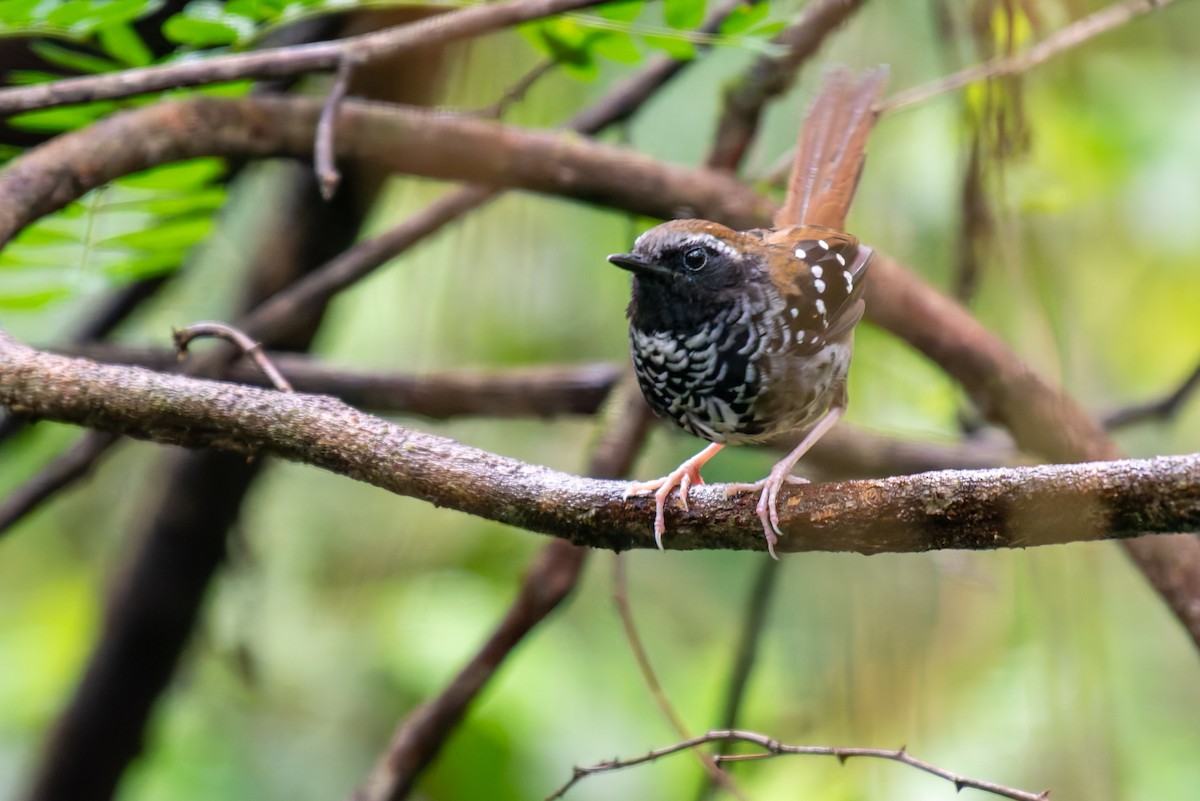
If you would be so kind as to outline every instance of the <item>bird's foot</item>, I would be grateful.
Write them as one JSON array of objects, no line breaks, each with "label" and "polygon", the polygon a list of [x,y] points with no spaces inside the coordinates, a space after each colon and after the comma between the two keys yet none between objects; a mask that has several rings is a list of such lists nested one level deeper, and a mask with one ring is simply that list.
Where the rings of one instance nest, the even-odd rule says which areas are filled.
[{"label": "bird's foot", "polygon": [[779,463],[765,479],[751,483],[736,483],[727,485],[727,496],[756,492],[761,493],[755,510],[762,524],[769,554],[774,559],[779,559],[774,549],[782,532],[779,525],[777,506],[778,493],[784,484],[806,484],[810,482],[806,479],[790,475],[782,469]]},{"label": "bird's foot", "polygon": [[701,463],[696,465],[695,459],[689,459],[669,474],[661,478],[647,482],[640,482],[632,484],[626,489],[624,497],[627,498],[652,492],[654,493],[656,510],[654,527],[655,541],[660,550],[664,549],[662,538],[666,531],[665,520],[665,503],[672,489],[678,486],[680,503],[684,511],[688,510],[688,492],[691,485],[705,483],[699,472]]}]

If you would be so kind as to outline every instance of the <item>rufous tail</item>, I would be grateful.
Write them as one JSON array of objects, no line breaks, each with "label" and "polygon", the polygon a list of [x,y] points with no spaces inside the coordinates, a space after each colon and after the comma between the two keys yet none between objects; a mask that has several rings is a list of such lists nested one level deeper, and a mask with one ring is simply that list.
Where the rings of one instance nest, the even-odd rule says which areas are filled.
[{"label": "rufous tail", "polygon": [[865,159],[866,140],[877,116],[873,108],[880,98],[887,80],[888,69],[882,66],[868,72],[856,83],[849,69],[839,68],[827,72],[823,86],[802,127],[785,203],[773,220],[776,229],[802,225],[819,226],[842,230],[859,181]]}]

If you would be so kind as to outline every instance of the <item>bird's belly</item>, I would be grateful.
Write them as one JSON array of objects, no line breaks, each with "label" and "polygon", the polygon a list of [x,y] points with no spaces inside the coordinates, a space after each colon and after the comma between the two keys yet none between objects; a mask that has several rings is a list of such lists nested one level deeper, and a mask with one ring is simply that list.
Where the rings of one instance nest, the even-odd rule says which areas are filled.
[{"label": "bird's belly", "polygon": [[769,353],[767,347],[748,347],[754,340],[705,329],[689,333],[639,331],[631,328],[631,345],[634,366],[642,392],[655,413],[672,421],[693,435],[713,442],[734,444],[764,441],[815,422],[830,405],[836,385],[846,379],[851,347],[849,342],[831,343],[815,353],[798,356],[784,352]]}]

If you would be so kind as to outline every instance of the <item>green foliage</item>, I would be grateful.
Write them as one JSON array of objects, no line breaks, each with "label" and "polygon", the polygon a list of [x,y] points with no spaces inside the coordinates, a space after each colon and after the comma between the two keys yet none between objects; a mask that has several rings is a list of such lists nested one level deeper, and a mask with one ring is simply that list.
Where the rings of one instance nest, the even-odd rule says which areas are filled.
[{"label": "green foliage", "polygon": [[0,309],[34,309],[99,285],[114,285],[175,270],[185,259],[190,249],[210,233],[214,214],[224,202],[226,192],[220,182],[225,172],[222,160],[202,159],[164,166],[141,174],[120,179],[25,229],[12,244],[0,252]]},{"label": "green foliage", "polygon": [[[717,36],[703,36],[693,32],[705,19],[705,0],[669,0],[662,4],[646,4],[644,0],[623,0],[596,8],[595,15],[572,14],[529,23],[522,27],[523,34],[539,50],[562,66],[568,74],[582,80],[593,80],[598,76],[599,58],[625,63],[637,62],[645,49],[661,51],[678,60],[685,61],[696,57],[698,43],[744,47],[761,52],[773,52],[767,39],[781,29],[783,23],[767,20],[771,4],[764,2],[747,2],[730,15]],[[646,18],[659,13],[659,18]]]}]

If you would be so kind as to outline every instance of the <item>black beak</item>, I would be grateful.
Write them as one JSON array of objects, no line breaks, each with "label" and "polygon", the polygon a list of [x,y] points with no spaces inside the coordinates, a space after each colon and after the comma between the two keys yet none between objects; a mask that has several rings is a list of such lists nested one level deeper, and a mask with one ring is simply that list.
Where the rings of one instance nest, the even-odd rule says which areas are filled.
[{"label": "black beak", "polygon": [[671,271],[658,264],[644,261],[631,254],[614,254],[607,257],[608,262],[638,274],[653,275],[668,278],[672,276]]}]

